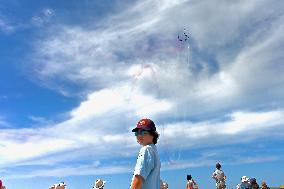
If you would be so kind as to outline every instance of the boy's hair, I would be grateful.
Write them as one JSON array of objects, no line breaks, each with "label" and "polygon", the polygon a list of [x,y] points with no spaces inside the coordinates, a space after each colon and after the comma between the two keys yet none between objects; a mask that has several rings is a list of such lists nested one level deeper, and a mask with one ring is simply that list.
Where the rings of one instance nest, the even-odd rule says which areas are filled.
[{"label": "boy's hair", "polygon": [[153,143],[156,144],[157,144],[157,143],[159,136],[158,132],[156,131],[150,131],[150,133],[153,137]]}]

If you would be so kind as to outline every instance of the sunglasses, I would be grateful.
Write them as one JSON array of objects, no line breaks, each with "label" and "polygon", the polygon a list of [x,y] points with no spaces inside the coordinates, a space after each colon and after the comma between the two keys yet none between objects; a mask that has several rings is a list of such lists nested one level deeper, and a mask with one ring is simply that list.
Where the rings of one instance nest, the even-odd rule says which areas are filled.
[{"label": "sunglasses", "polygon": [[150,134],[150,132],[143,130],[137,130],[139,131],[135,131],[135,136],[140,136],[138,135],[144,136],[146,134]]}]

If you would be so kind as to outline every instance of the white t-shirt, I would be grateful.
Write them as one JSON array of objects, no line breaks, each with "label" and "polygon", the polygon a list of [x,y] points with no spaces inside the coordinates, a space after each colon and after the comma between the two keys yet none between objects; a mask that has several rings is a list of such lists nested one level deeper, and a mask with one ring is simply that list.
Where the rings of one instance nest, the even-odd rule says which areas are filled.
[{"label": "white t-shirt", "polygon": [[221,170],[216,169],[213,173],[212,176],[216,181],[217,182],[221,181],[225,181],[225,176],[223,171]]}]

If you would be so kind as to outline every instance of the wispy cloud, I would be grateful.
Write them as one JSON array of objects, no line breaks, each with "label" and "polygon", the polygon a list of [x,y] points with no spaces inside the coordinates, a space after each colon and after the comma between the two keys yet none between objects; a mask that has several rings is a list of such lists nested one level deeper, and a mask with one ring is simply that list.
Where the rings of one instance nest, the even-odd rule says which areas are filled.
[{"label": "wispy cloud", "polygon": [[[117,165],[119,164],[111,165],[107,165],[100,166],[98,162],[94,164],[77,166],[73,165],[65,166],[59,166],[56,168],[50,168],[52,169],[46,168],[41,170],[33,171],[23,174],[17,174],[6,176],[5,175],[5,179],[11,179],[15,178],[18,179],[40,177],[62,177],[84,175],[106,175],[113,174],[130,173],[133,168],[130,164],[125,164]],[[202,167],[207,166],[211,166],[217,162],[211,159],[201,158],[194,158],[196,159],[184,160],[180,160],[173,162],[163,162],[161,171],[174,170],[180,169]],[[226,161],[222,162],[223,165],[240,165],[252,163],[257,163],[270,162],[278,160],[279,158],[275,156],[265,156],[261,157],[255,157],[235,158],[234,160]]]},{"label": "wispy cloud", "polygon": [[7,119],[5,116],[1,115],[0,116],[0,129],[3,129],[10,128],[12,125]]},{"label": "wispy cloud", "polygon": [[[166,162],[164,166],[163,165],[163,170],[172,170],[181,169],[198,167],[211,166],[215,164],[217,160],[203,159],[197,158],[199,159],[192,159],[189,161],[184,161]],[[222,164],[225,165],[240,165],[252,163],[257,163],[270,162],[275,161],[279,159],[277,156],[267,156],[263,157],[255,157],[237,158],[233,159],[235,160],[227,161],[223,161]]]},{"label": "wispy cloud", "polygon": [[118,166],[120,165],[114,165],[112,166],[105,166],[101,167],[93,166],[75,166],[61,167],[53,169],[36,171],[33,171],[27,174],[18,174],[11,176],[6,176],[5,179],[14,179],[14,178],[18,179],[40,177],[60,177],[64,176],[93,175],[99,175],[114,174],[129,173],[131,170],[131,168],[124,165]]},{"label": "wispy cloud", "polygon": [[8,22],[4,20],[6,19],[1,18],[1,15],[0,17],[0,31],[1,31],[7,34],[12,33],[14,31],[14,27],[8,23],[6,23]]},{"label": "wispy cloud", "polygon": [[32,116],[34,115],[30,116],[29,115],[29,119],[35,123],[35,124],[42,125],[52,125],[55,123],[51,120],[49,120],[44,117],[36,116]]},{"label": "wispy cloud", "polygon": [[44,24],[48,23],[55,14],[55,11],[53,9],[47,8],[45,9],[43,9],[40,14],[37,15],[32,17],[32,23],[37,26],[42,26]]},{"label": "wispy cloud", "polygon": [[2,96],[0,96],[0,100],[2,101],[6,101],[8,98],[8,96],[4,95]]},{"label": "wispy cloud", "polygon": [[41,12],[36,14],[28,20],[24,22],[22,21],[18,21],[21,19],[14,19],[16,18],[10,19],[8,18],[10,17],[4,16],[0,14],[0,31],[1,31],[6,34],[10,34],[14,33],[18,31],[22,31],[30,29],[36,26],[36,27],[40,27],[45,26],[45,25],[50,23],[52,19],[55,15],[55,10],[49,8],[45,8],[40,11]]}]

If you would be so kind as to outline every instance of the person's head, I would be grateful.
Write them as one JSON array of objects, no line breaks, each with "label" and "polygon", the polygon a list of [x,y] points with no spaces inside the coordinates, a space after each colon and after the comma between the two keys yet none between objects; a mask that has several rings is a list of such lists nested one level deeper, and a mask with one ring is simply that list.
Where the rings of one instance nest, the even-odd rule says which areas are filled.
[{"label": "person's head", "polygon": [[107,181],[105,181],[101,179],[97,179],[95,183],[95,186],[93,186],[93,189],[103,189],[106,182]]},{"label": "person's head", "polygon": [[250,184],[257,184],[256,179],[254,178],[250,178],[249,181]]},{"label": "person's head", "polygon": [[159,134],[157,133],[155,125],[153,121],[149,119],[141,119],[137,124],[135,128],[131,131],[134,132],[135,132],[135,137],[136,135],[137,141],[138,143],[144,146],[148,144],[154,143],[155,144],[157,143],[159,136]]},{"label": "person's head", "polygon": [[221,165],[222,164],[218,163],[217,162],[216,167],[219,171],[221,169]]},{"label": "person's head", "polygon": [[61,182],[57,184],[53,184],[53,185],[48,188],[50,189],[65,189],[66,185],[66,183],[65,182]]},{"label": "person's head", "polygon": [[187,175],[187,180],[191,180],[192,178],[192,176],[191,175]]},{"label": "person's head", "polygon": [[242,176],[241,181],[243,183],[248,183],[249,179],[248,177],[244,176]]},{"label": "person's head", "polygon": [[264,181],[261,183],[262,187],[267,187],[267,185],[265,181]]},{"label": "person's head", "polygon": [[58,184],[56,188],[57,189],[65,189],[66,185],[66,183],[62,182]]}]

